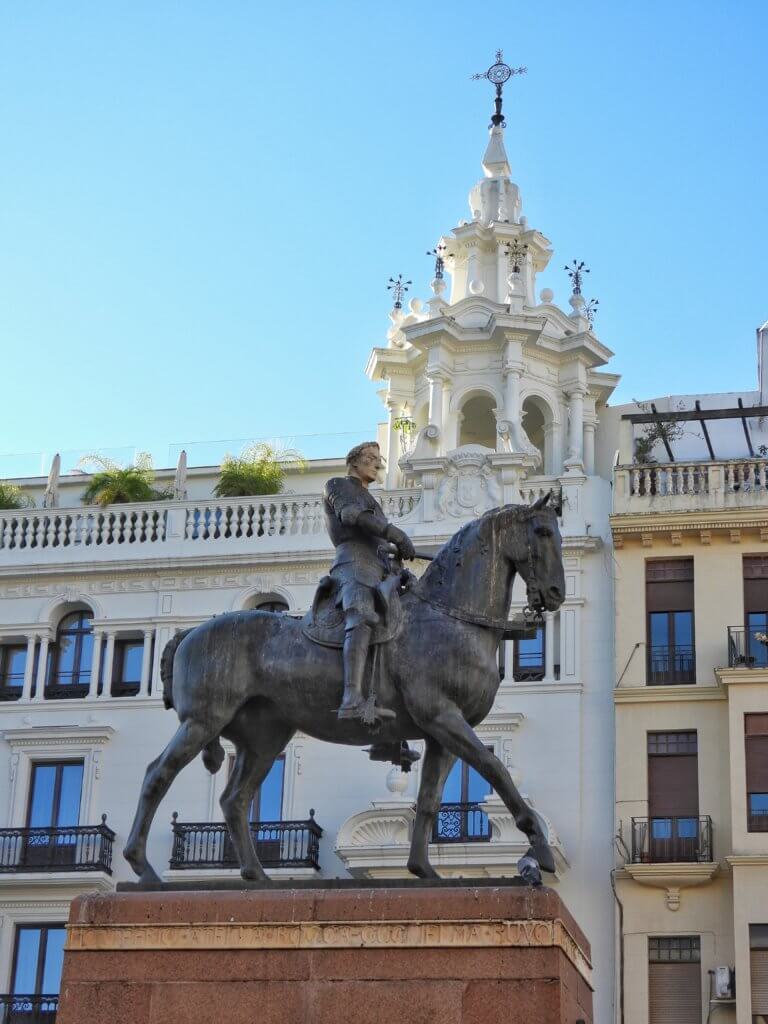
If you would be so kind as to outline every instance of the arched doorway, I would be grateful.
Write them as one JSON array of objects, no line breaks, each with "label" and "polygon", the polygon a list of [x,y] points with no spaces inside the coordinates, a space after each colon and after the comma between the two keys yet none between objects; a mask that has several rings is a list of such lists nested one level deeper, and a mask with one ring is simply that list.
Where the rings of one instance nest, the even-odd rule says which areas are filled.
[{"label": "arched doorway", "polygon": [[481,445],[495,451],[497,434],[495,413],[496,403],[494,398],[486,393],[474,395],[466,400],[461,409],[460,416],[461,422],[459,434],[459,446],[472,444]]}]

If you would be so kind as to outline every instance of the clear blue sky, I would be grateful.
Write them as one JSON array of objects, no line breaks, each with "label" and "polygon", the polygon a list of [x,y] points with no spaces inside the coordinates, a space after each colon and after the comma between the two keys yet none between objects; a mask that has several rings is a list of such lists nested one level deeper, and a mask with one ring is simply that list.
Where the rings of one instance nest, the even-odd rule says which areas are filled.
[{"label": "clear blue sky", "polygon": [[384,412],[363,372],[369,349],[383,341],[388,322],[387,277],[400,271],[414,280],[413,294],[427,295],[431,266],[424,251],[468,213],[466,193],[478,177],[491,105],[490,85],[470,81],[501,45],[509,62],[530,69],[507,89],[507,148],[529,222],[549,236],[556,252],[545,280],[562,304],[569,297],[563,263],[579,256],[592,268],[585,294],[600,297],[597,333],[617,354],[610,367],[625,377],[616,398],[754,387],[754,328],[768,317],[765,44],[768,16],[766,0],[653,0],[640,4],[600,0],[483,3],[266,2],[226,0],[0,3],[0,257],[0,453],[127,447],[149,448],[163,465],[172,442],[337,432],[368,433]]}]

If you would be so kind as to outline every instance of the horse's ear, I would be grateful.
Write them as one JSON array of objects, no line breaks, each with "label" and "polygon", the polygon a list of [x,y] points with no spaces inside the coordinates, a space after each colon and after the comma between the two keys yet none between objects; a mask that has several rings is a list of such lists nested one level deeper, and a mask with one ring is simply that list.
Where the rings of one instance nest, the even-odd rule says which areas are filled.
[{"label": "horse's ear", "polygon": [[533,511],[539,510],[543,508],[548,505],[552,496],[552,490],[550,490],[535,502],[532,507]]}]

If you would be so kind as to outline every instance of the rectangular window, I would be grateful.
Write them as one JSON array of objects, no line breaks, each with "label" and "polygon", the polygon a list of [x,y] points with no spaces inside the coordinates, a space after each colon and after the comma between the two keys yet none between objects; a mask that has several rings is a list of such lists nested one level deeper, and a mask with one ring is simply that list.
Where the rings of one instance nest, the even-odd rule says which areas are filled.
[{"label": "rectangular window", "polygon": [[545,645],[544,626],[540,626],[535,629],[535,635],[529,638],[515,640],[514,649],[513,676],[516,681],[536,681],[544,678],[545,670]]},{"label": "rectangular window", "polygon": [[0,646],[0,701],[17,699],[21,696],[23,685],[26,662],[26,645],[5,644]]},{"label": "rectangular window", "polygon": [[646,560],[647,664],[647,681],[649,685],[664,685],[695,682],[694,602],[693,559]]},{"label": "rectangular window", "polygon": [[[59,993],[66,930],[63,924],[49,924],[51,925],[17,926],[12,973],[12,995],[55,996]],[[19,1016],[19,1020],[50,1021],[55,1020],[55,1005],[48,1007],[43,1005],[34,1008],[27,1018]],[[35,1010],[39,1010],[39,1016],[35,1016]]]},{"label": "rectangular window", "polygon": [[490,826],[487,815],[478,805],[491,794],[491,787],[483,777],[473,768],[462,761],[456,761],[447,777],[442,796],[442,807],[437,816],[434,829],[433,840],[437,842],[464,842],[490,840]]},{"label": "rectangular window", "polygon": [[652,862],[690,862],[702,859],[698,795],[698,768],[697,735],[695,731],[680,732],[648,733],[647,741],[648,759],[648,789],[649,813],[647,844],[648,859]]},{"label": "rectangular window", "polygon": [[745,713],[745,749],[747,804],[747,827],[749,832],[768,832],[768,713]]},{"label": "rectangular window", "polygon": [[745,648],[744,652],[747,665],[768,666],[768,646],[757,639],[756,634],[768,635],[768,558],[761,556],[745,556],[743,561],[745,632]]},{"label": "rectangular window", "polygon": [[136,639],[120,639],[115,642],[111,688],[111,696],[130,696],[138,694],[140,687],[144,648],[144,641]]},{"label": "rectangular window", "polygon": [[27,818],[27,827],[33,831],[27,836],[23,856],[25,865],[31,868],[66,866],[75,862],[77,851],[77,834],[75,830],[79,822],[83,772],[83,761],[67,762],[47,762],[33,763],[32,768]]},{"label": "rectangular window", "polygon": [[701,1024],[702,1012],[700,952],[700,938],[696,936],[677,936],[673,937],[649,937],[649,1024]]},{"label": "rectangular window", "polygon": [[768,1018],[768,924],[751,924],[749,928],[750,934],[750,976],[752,1020],[756,1022]]}]

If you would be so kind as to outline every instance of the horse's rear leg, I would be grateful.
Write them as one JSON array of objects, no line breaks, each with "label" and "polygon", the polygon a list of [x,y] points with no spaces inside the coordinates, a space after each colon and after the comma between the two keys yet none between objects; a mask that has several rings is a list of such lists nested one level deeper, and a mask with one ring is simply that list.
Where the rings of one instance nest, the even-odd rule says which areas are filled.
[{"label": "horse's rear leg", "polygon": [[189,720],[182,723],[160,756],[148,766],[142,786],[137,810],[129,837],[123,852],[126,859],[138,876],[141,883],[159,883],[160,879],[146,859],[146,845],[151,824],[157,808],[177,775],[203,748],[211,738],[211,726]]},{"label": "horse's rear leg", "polygon": [[422,728],[449,750],[479,772],[497,793],[513,816],[517,826],[529,838],[533,854],[542,870],[555,872],[554,856],[536,816],[520,795],[505,767],[495,755],[487,749],[455,705],[444,705],[433,718],[420,721]]},{"label": "horse's rear leg", "polygon": [[426,748],[417,801],[416,815],[407,866],[410,872],[421,878],[440,878],[438,874],[429,862],[428,846],[432,833],[435,818],[440,806],[445,782],[456,757],[431,736],[426,739]]},{"label": "horse's rear leg", "polygon": [[242,878],[250,880],[266,880],[267,876],[258,858],[248,817],[248,811],[256,789],[265,779],[277,756],[283,751],[295,730],[265,710],[245,707],[226,730],[227,737],[235,742],[237,750],[233,771],[219,801],[239,860]]}]

